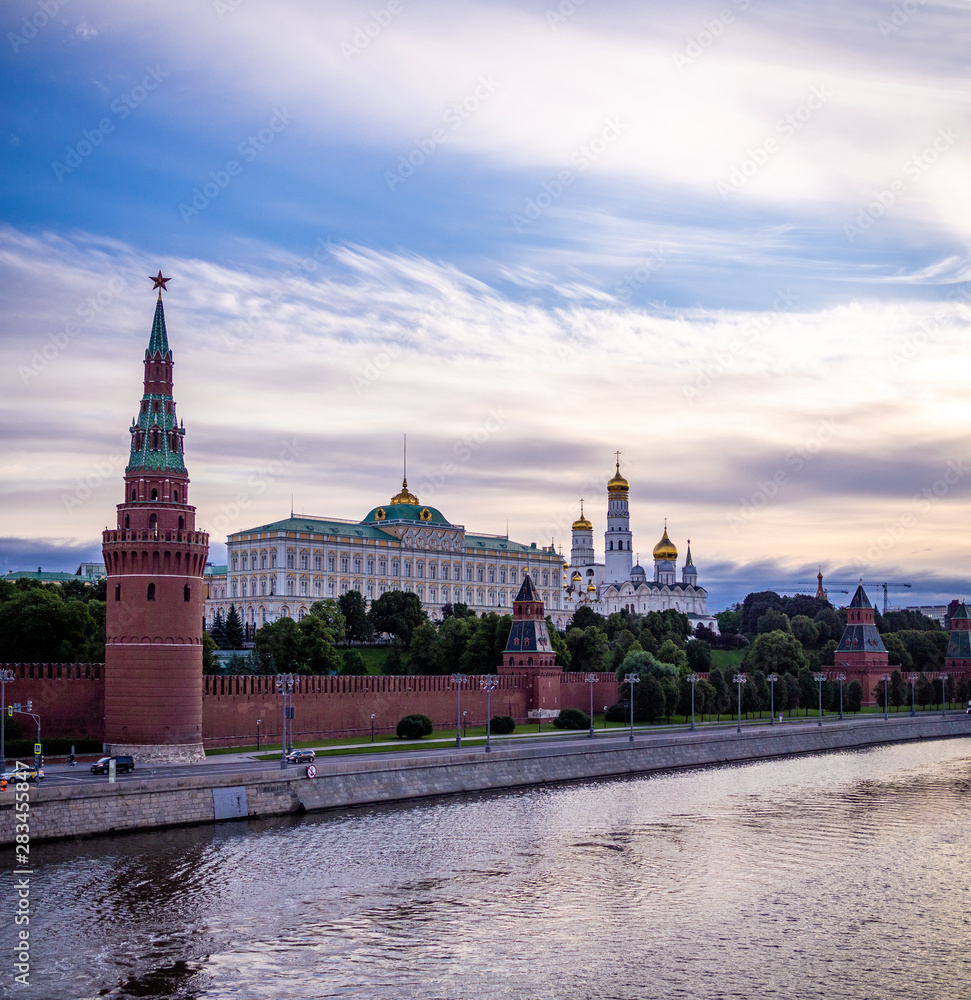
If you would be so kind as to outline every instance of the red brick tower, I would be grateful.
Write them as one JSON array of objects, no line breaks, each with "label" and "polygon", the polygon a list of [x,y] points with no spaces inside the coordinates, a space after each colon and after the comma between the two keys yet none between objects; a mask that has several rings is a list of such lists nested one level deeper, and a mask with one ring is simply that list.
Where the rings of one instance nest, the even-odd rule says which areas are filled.
[{"label": "red brick tower", "polygon": [[560,707],[560,685],[562,670],[555,663],[555,656],[550,640],[546,622],[544,605],[535,590],[530,576],[525,573],[522,584],[513,604],[513,620],[507,643],[498,672],[503,675],[518,674],[527,679],[530,692],[530,711],[544,711],[548,717],[555,717]]},{"label": "red brick tower", "polygon": [[107,575],[105,698],[105,743],[112,753],[131,753],[139,761],[185,761],[202,759],[202,667],[203,577],[208,551],[208,534],[195,530],[195,508],[188,504],[188,477],[183,459],[184,426],[178,423],[172,392],[173,357],[167,339],[161,294],[168,280],[159,274],[154,280],[159,293],[149,344],[144,360],[144,389],[138,417],[130,426],[130,460],[125,470],[125,499],[117,508],[117,528],[103,531],[103,551]]},{"label": "red brick tower", "polygon": [[860,680],[864,691],[864,704],[874,704],[876,687],[880,681],[880,677],[889,672],[887,651],[875,624],[875,609],[866,594],[861,581],[847,609],[847,624],[834,656],[835,668],[847,673],[847,680]]},{"label": "red brick tower", "polygon": [[945,662],[945,670],[956,680],[966,680],[971,678],[971,617],[963,600],[950,614],[950,630],[949,642]]}]

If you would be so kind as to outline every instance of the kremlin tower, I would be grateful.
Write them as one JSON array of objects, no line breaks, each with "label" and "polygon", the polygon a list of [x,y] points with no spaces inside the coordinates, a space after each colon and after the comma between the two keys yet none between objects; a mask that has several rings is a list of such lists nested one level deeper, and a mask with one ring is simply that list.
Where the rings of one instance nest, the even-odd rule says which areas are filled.
[{"label": "kremlin tower", "polygon": [[159,273],[153,280],[159,294],[144,364],[144,387],[138,415],[130,427],[130,458],[124,474],[124,500],[117,507],[117,528],[103,531],[103,552],[107,575],[105,695],[105,743],[107,752],[132,754],[138,762],[181,762],[202,759],[202,691],[203,577],[208,551],[208,533],[195,531],[195,508],[188,504],[189,480],[183,458],[184,426],[178,422],[172,391],[173,358],[167,339],[161,293],[169,279]]},{"label": "kremlin tower", "polygon": [[619,451],[616,455],[616,473],[607,483],[608,500],[607,521],[607,529],[605,533],[605,555],[604,582],[618,584],[629,580],[633,564],[632,547],[632,537],[629,521],[629,483],[619,472]]},{"label": "kremlin tower", "polygon": [[545,616],[544,604],[537,593],[530,576],[527,572],[513,604],[513,620],[507,642],[498,671],[499,675],[521,675],[530,694],[529,711],[542,713],[539,717],[554,718],[559,712],[560,679],[563,669],[556,665]]},{"label": "kremlin tower", "polygon": [[873,704],[877,685],[881,676],[888,672],[888,653],[875,624],[875,609],[865,592],[861,579],[853,598],[847,608],[847,623],[842,637],[834,654],[834,665],[836,670],[845,672],[849,679],[859,679],[864,689],[864,704]]}]

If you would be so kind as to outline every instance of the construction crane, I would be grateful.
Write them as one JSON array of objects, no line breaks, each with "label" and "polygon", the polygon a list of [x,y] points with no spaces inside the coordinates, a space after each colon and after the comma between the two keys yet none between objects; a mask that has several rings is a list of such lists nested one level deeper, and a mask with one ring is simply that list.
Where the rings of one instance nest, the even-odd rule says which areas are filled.
[{"label": "construction crane", "polygon": [[[908,583],[887,582],[877,583],[873,581],[869,581],[871,585],[882,587],[883,593],[883,614],[888,613],[888,589],[892,589],[911,588],[912,584]],[[857,581],[831,581],[835,585],[847,585],[856,587],[859,584],[867,582],[861,579]],[[804,582],[802,585],[812,586]],[[848,591],[833,591],[845,593]]]}]

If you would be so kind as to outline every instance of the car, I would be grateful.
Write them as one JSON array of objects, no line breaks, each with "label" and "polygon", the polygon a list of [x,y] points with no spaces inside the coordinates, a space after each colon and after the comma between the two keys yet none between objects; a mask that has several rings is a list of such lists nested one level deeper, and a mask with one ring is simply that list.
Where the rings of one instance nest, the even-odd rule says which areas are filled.
[{"label": "car", "polygon": [[312,763],[315,759],[315,751],[311,749],[293,749],[286,756],[287,763]]},{"label": "car", "polygon": [[44,780],[45,775],[44,771],[35,767],[34,765],[29,765],[23,768],[10,770],[0,775],[0,781],[13,782]]},{"label": "car", "polygon": [[133,757],[129,755],[115,755],[102,757],[91,766],[91,773],[96,774],[107,774],[109,771],[109,764],[114,759],[116,766],[116,773],[120,773],[133,772],[135,768]]}]

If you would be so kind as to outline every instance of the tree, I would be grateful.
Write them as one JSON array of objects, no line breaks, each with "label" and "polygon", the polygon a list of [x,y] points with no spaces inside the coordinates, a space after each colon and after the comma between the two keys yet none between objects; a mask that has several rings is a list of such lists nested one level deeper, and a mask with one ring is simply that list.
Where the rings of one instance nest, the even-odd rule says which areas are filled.
[{"label": "tree", "polygon": [[771,609],[777,611],[782,611],[782,597],[773,591],[749,593],[742,604],[739,626],[739,631],[745,635],[754,636],[757,632],[757,624],[759,617]]},{"label": "tree", "polygon": [[390,676],[398,676],[404,673],[402,652],[403,650],[403,644],[400,638],[396,636],[389,646],[386,655],[384,667],[384,674]]},{"label": "tree", "polygon": [[709,643],[700,639],[694,639],[687,643],[685,651],[687,655],[687,667],[692,672],[706,672],[710,670],[712,661],[711,654],[711,647]]},{"label": "tree", "polygon": [[224,648],[232,650],[242,649],[244,640],[244,633],[242,624],[238,612],[234,603],[231,603],[222,631],[224,642]]},{"label": "tree", "polygon": [[475,625],[475,630],[467,644],[461,659],[462,672],[480,674],[494,673],[502,660],[502,655],[508,639],[513,619],[508,615],[500,616],[492,611],[469,623]]},{"label": "tree", "polygon": [[816,707],[818,700],[818,696],[817,683],[808,667],[804,667],[799,670],[797,676],[799,699],[799,707],[805,708],[807,716],[810,707]]},{"label": "tree", "polygon": [[611,649],[611,664],[614,670],[618,667],[625,657],[630,647],[637,639],[629,629],[623,629],[617,633],[610,645]]},{"label": "tree", "polygon": [[345,642],[346,632],[346,622],[338,601],[332,598],[329,598],[312,603],[309,614],[323,622],[333,635],[335,644]]},{"label": "tree", "polygon": [[346,624],[346,640],[349,644],[352,640],[362,642],[370,642],[374,635],[374,627],[367,613],[366,603],[362,594],[357,590],[351,590],[338,597],[338,604]]},{"label": "tree", "polygon": [[696,712],[701,714],[703,720],[706,713],[710,714],[714,709],[717,697],[717,693],[714,687],[707,681],[703,679],[696,683],[695,688],[695,706]]},{"label": "tree", "polygon": [[595,627],[606,634],[606,620],[600,615],[585,605],[581,605],[575,612],[570,622],[567,627],[567,630],[577,629],[584,630],[590,627]]},{"label": "tree", "polygon": [[368,671],[366,665],[364,658],[359,651],[349,648],[344,650],[342,657],[342,665],[340,670],[340,674],[345,676],[358,675],[366,675]]},{"label": "tree", "polygon": [[943,670],[949,635],[942,630],[933,631],[913,630],[904,630],[894,633],[902,642],[912,658],[912,669],[919,671],[929,671],[934,672]]},{"label": "tree", "polygon": [[437,644],[438,634],[433,624],[428,621],[424,621],[413,631],[410,646],[410,655],[408,669],[408,674],[431,674],[437,672],[438,660],[438,653]]},{"label": "tree", "polygon": [[583,629],[576,627],[570,628],[566,636],[566,642],[570,657],[572,669],[578,671],[599,671],[603,670],[609,655],[609,645],[606,634],[594,625]]},{"label": "tree", "polygon": [[922,709],[931,704],[937,704],[937,698],[940,691],[940,685],[932,682],[926,675],[921,673],[916,684],[916,700]]},{"label": "tree", "polygon": [[889,611],[884,615],[876,614],[876,623],[880,632],[895,632],[907,630],[939,632],[943,631],[939,622],[915,610]]},{"label": "tree", "polygon": [[336,638],[332,630],[321,616],[308,614],[297,624],[298,656],[301,662],[297,669],[302,672],[318,675],[336,674],[341,667],[336,647]]},{"label": "tree", "polygon": [[203,675],[210,675],[218,673],[219,669],[213,655],[214,651],[218,648],[215,641],[208,632],[203,632]]},{"label": "tree", "polygon": [[829,607],[821,610],[814,616],[813,621],[817,629],[817,642],[821,644],[831,640],[839,642],[845,629],[846,621],[846,611],[841,612]]},{"label": "tree", "polygon": [[819,635],[819,631],[812,619],[805,615],[795,615],[790,622],[790,629],[792,633],[805,649],[809,649],[816,648],[817,642]]},{"label": "tree", "polygon": [[688,663],[688,659],[684,649],[680,648],[670,639],[666,638],[657,654],[657,658],[663,662],[670,663],[680,669],[687,669]]},{"label": "tree", "polygon": [[441,622],[438,629],[436,648],[436,660],[434,672],[438,674],[450,674],[459,670],[462,657],[469,642],[475,626],[474,620],[452,614]]},{"label": "tree", "polygon": [[779,631],[759,634],[747,649],[744,661],[745,668],[749,670],[760,670],[765,674],[786,672],[795,673],[806,666],[806,659],[801,645],[793,635]]},{"label": "tree", "polygon": [[265,624],[258,629],[255,635],[253,656],[256,660],[259,673],[269,674],[301,672],[304,665],[301,638],[296,622],[288,617],[283,617],[274,622]]},{"label": "tree", "polygon": [[741,608],[737,604],[731,609],[715,613],[715,617],[718,624],[718,630],[722,635],[737,634],[740,630],[742,615]]},{"label": "tree", "polygon": [[863,688],[860,681],[853,679],[847,686],[845,694],[845,707],[847,711],[855,713],[859,712],[862,706],[863,694]]},{"label": "tree", "polygon": [[571,669],[571,656],[565,640],[565,634],[556,629],[552,622],[551,616],[547,615],[545,618],[552,648],[554,653],[556,663],[565,671]]},{"label": "tree", "polygon": [[104,605],[98,601],[86,602],[73,598],[64,600],[55,587],[16,588],[14,595],[0,604],[0,647],[5,662],[91,662],[90,654],[99,652],[104,659]]},{"label": "tree", "polygon": [[426,615],[416,594],[393,590],[378,597],[372,604],[369,615],[376,631],[388,633],[401,639],[405,646],[409,646],[413,631],[426,619]]},{"label": "tree", "polygon": [[225,648],[226,644],[224,621],[221,609],[217,609],[214,616],[209,632],[219,649]]},{"label": "tree", "polygon": [[888,664],[898,666],[907,672],[913,669],[913,659],[902,639],[895,633],[885,633],[882,638],[888,653]]},{"label": "tree", "polygon": [[756,634],[763,634],[775,631],[780,631],[784,633],[791,633],[791,627],[789,618],[783,612],[770,608],[757,619],[756,630]]}]

